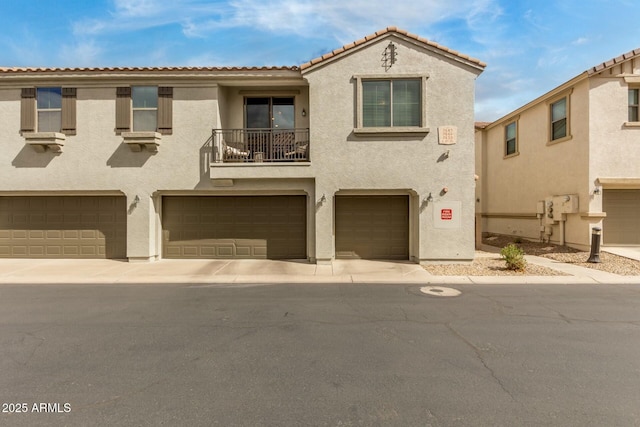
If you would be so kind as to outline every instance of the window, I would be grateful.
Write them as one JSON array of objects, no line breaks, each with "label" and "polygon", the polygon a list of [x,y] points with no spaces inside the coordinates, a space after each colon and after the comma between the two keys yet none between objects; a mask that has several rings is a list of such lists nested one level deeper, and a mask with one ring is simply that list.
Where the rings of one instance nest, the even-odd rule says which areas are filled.
[{"label": "window", "polygon": [[21,133],[39,133],[48,132],[63,133],[67,135],[76,135],[76,88],[48,87],[40,87],[38,88],[23,88],[21,94]]},{"label": "window", "polygon": [[247,97],[245,100],[245,127],[252,129],[267,129],[271,128],[278,129],[295,129],[295,118],[294,97]]},{"label": "window", "polygon": [[363,108],[362,112],[363,122],[363,127],[386,127],[413,126],[417,127],[421,125],[421,81],[417,79],[400,79],[396,80],[366,80],[362,82],[362,90]]},{"label": "window", "polygon": [[151,131],[155,132],[157,129],[158,93],[158,88],[149,86],[137,86],[132,88],[132,102],[133,124],[133,131]]},{"label": "window", "polygon": [[424,107],[426,96],[426,87],[427,75],[401,75],[391,78],[385,74],[369,75],[354,76],[357,87],[355,133],[424,133],[430,131],[426,126],[426,112]]},{"label": "window", "polygon": [[62,92],[60,87],[49,87],[47,88],[37,88],[36,92],[37,112],[37,130],[40,132],[61,132]]},{"label": "window", "polygon": [[119,87],[116,91],[116,132],[119,134],[123,132],[158,132],[162,134],[172,134],[172,108],[173,88],[169,87],[143,86],[134,86],[132,87]]},{"label": "window", "polygon": [[639,114],[639,95],[640,89],[636,88],[628,89],[628,122],[636,122],[640,121]]},{"label": "window", "polygon": [[551,140],[554,141],[568,136],[567,105],[567,98],[565,97],[551,104]]},{"label": "window", "polygon": [[517,153],[517,124],[515,121],[505,126],[505,156],[509,156]]}]

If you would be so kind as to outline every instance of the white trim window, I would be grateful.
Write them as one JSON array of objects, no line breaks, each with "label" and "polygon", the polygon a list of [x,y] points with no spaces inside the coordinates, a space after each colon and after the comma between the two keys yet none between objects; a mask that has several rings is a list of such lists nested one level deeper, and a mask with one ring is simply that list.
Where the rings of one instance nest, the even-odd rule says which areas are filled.
[{"label": "white trim window", "polygon": [[518,150],[517,143],[517,122],[513,121],[505,126],[505,157],[517,154]]},{"label": "white trim window", "polygon": [[59,87],[37,87],[36,92],[37,118],[37,132],[61,132],[62,122],[62,89]]},{"label": "white trim window", "polygon": [[410,74],[393,76],[383,75],[368,75],[354,76],[357,83],[356,113],[357,112],[355,133],[376,133],[380,134],[389,133],[423,133],[428,132],[425,107],[427,75]]},{"label": "white trim window", "polygon": [[421,79],[389,79],[387,80],[362,80],[362,88],[363,110],[362,108],[363,127],[403,127],[407,126],[420,127],[422,111],[421,106]]},{"label": "white trim window", "polygon": [[551,141],[555,141],[564,138],[568,136],[568,126],[567,103],[567,97],[564,97],[551,104],[550,110],[551,112]]},{"label": "white trim window", "polygon": [[628,91],[628,122],[640,122],[639,111],[639,98],[640,88],[630,88]]},{"label": "white trim window", "polygon": [[158,87],[154,86],[133,86],[131,89],[132,104],[133,120],[133,131],[138,132],[151,131],[155,132],[157,130],[158,104]]}]

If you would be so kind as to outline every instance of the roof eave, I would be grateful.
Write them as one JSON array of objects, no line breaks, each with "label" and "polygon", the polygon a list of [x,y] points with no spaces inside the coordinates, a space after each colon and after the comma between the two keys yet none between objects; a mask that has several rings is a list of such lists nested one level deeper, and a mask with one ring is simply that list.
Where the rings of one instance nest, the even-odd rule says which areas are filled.
[{"label": "roof eave", "polygon": [[303,74],[335,60],[345,55],[356,51],[382,39],[392,36],[397,36],[409,42],[426,48],[431,51],[442,55],[473,68],[479,72],[478,74],[484,70],[486,63],[474,58],[468,56],[422,37],[394,27],[388,27],[384,29],[341,47],[301,65],[300,68]]},{"label": "roof eave", "polygon": [[588,73],[586,71],[557,87],[549,91],[519,108],[492,122],[483,128],[483,130],[488,130],[510,119],[519,115],[523,112],[536,105],[554,97],[555,96],[569,89],[589,77]]}]

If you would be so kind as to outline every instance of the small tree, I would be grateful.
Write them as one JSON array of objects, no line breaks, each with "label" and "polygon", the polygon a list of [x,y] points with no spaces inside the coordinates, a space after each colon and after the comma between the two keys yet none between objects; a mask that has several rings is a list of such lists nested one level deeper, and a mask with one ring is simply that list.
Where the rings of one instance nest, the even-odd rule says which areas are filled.
[{"label": "small tree", "polygon": [[509,270],[520,271],[524,271],[526,267],[526,261],[524,258],[524,251],[519,247],[512,243],[501,249],[500,254],[502,258],[506,261],[506,268]]}]

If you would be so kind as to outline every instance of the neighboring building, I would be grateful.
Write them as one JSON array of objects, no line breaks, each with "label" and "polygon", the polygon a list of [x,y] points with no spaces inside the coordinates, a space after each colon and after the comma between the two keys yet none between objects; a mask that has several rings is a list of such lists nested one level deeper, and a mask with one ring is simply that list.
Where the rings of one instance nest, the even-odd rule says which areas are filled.
[{"label": "neighboring building", "polygon": [[590,247],[592,228],[602,227],[602,240],[604,245],[640,245],[640,122],[638,113],[640,84],[640,50],[636,50],[594,67],[493,123],[479,123],[476,127],[476,172],[479,176],[479,184],[476,190],[477,231],[511,235],[563,244],[583,249]]},{"label": "neighboring building", "polygon": [[0,139],[5,151],[0,167],[0,257],[103,257],[145,261],[163,258],[246,258],[301,259],[322,263],[338,258],[398,259],[418,262],[474,259],[474,127],[474,83],[485,64],[393,26],[297,67],[153,68],[83,68],[71,69],[7,68],[0,70]]}]

